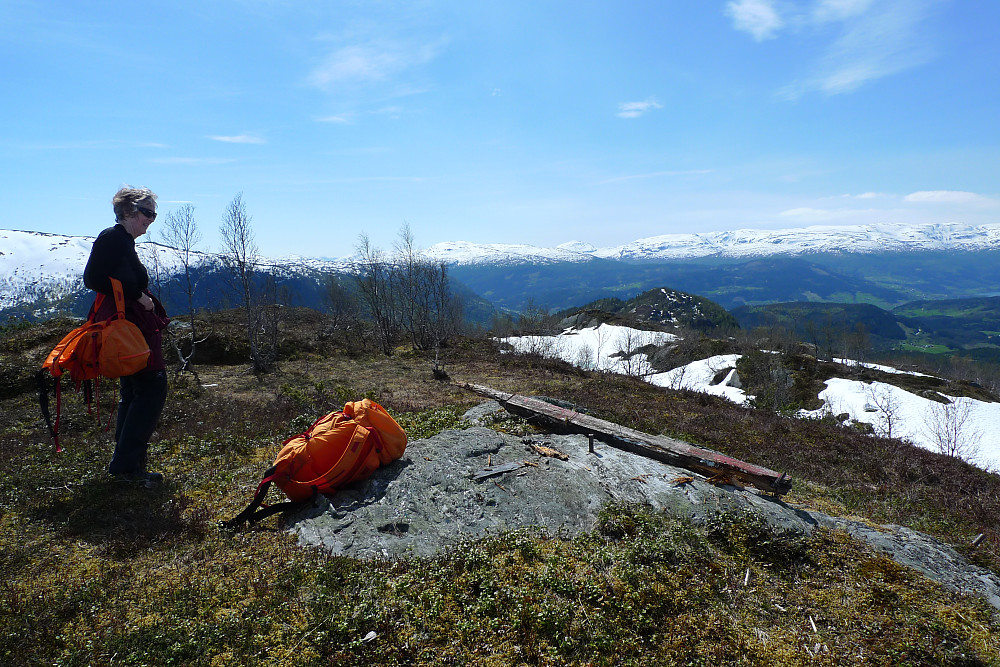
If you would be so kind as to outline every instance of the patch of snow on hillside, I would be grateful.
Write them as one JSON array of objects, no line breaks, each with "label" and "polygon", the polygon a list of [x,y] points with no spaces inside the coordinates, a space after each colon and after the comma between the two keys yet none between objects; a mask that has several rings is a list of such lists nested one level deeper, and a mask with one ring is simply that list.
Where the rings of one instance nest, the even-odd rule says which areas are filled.
[{"label": "patch of snow on hillside", "polygon": [[[926,374],[913,371],[902,370],[887,366],[878,364],[865,362],[861,364],[863,367],[881,371],[886,373],[928,377]],[[858,362],[849,359],[833,358],[833,362],[847,366],[856,366]]]},{"label": "patch of snow on hillside", "polygon": [[[643,377],[652,384],[665,388],[693,390],[723,397],[737,404],[744,404],[749,397],[744,390],[734,385],[735,366],[741,354],[720,355],[693,362],[664,373],[655,373],[644,354],[635,354],[631,362],[614,355],[623,349],[635,349],[648,342],[659,340],[661,345],[678,338],[671,334],[646,332],[626,327],[603,324],[599,327],[579,330],[568,329],[557,336],[523,336],[500,339],[521,352],[530,352],[560,359],[589,370],[601,370]],[[825,403],[819,410],[799,412],[801,418],[818,418],[846,413],[851,420],[872,425],[876,433],[888,434],[891,421],[891,435],[932,451],[938,451],[928,419],[942,404],[913,394],[891,384],[833,378],[826,381],[826,387],[818,396]],[[970,407],[969,421],[964,425],[964,433],[980,435],[978,455],[965,457],[973,463],[991,471],[1000,468],[1000,404],[965,398],[947,397],[965,403]],[[912,373],[877,364],[864,364],[891,373]],[[837,360],[843,363],[854,363],[847,360]]]},{"label": "patch of snow on hillside", "polygon": [[522,353],[537,353],[547,357],[558,358],[587,370],[599,370],[638,376],[650,375],[654,372],[645,354],[639,352],[628,359],[617,356],[623,350],[634,351],[647,344],[661,346],[679,338],[674,334],[646,331],[616,325],[602,324],[600,326],[582,329],[567,329],[557,336],[517,336],[500,339]]},{"label": "patch of snow on hillside", "polygon": [[[821,417],[827,414],[838,415],[846,412],[852,420],[872,425],[876,433],[888,436],[891,422],[891,435],[932,451],[939,451],[933,435],[932,414],[942,409],[943,404],[918,396],[893,385],[879,382],[868,383],[832,377],[818,397],[824,401],[824,407],[811,412],[801,411],[802,416]],[[966,404],[969,409],[969,419],[961,431],[967,436],[978,436],[978,453],[965,457],[972,463],[988,469],[1000,469],[1000,403],[991,403],[968,398],[958,398],[944,395],[950,400]]]},{"label": "patch of snow on hillside", "polygon": [[[653,374],[647,378],[654,385],[672,389],[698,391],[723,397],[737,404],[742,404],[747,400],[747,396],[743,390],[731,385],[735,372],[735,364],[741,355],[731,354],[729,355],[719,355],[693,362],[666,372]],[[729,370],[719,382],[715,382],[715,377],[725,370]]]}]

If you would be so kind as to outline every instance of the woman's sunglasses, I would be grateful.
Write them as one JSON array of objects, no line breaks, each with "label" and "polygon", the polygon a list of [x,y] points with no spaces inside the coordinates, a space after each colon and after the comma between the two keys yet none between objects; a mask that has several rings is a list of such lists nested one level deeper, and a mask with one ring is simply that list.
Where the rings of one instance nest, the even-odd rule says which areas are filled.
[{"label": "woman's sunglasses", "polygon": [[156,218],[157,214],[156,211],[145,207],[136,207],[136,210],[152,221]]}]

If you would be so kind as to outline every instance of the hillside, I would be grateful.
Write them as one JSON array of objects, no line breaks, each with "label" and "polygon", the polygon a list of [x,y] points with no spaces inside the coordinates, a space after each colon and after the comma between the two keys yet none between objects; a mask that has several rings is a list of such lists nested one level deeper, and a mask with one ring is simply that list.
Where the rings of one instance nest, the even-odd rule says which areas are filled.
[{"label": "hillside", "polygon": [[[288,312],[278,370],[254,377],[239,356],[238,314],[211,323],[218,348],[235,350],[227,365],[200,365],[198,383],[188,375],[172,379],[172,392],[150,455],[169,483],[157,492],[118,488],[100,471],[109,453],[106,435],[96,428],[76,396],[64,396],[64,456],[53,457],[30,385],[11,381],[0,405],[0,556],[6,577],[0,612],[0,654],[7,664],[69,663],[198,664],[252,659],[273,664],[445,664],[548,663],[647,664],[649,654],[673,662],[801,664],[817,659],[832,664],[994,664],[1000,634],[997,613],[983,601],[940,586],[839,531],[818,530],[808,537],[776,531],[749,516],[729,516],[701,526],[632,507],[607,507],[592,530],[575,538],[525,529],[499,533],[434,557],[368,561],[296,548],[288,535],[274,530],[277,520],[238,535],[217,531],[214,522],[233,516],[249,498],[279,442],[346,400],[368,395],[383,404],[411,434],[412,456],[431,456],[418,443],[446,428],[462,427],[459,416],[480,399],[431,377],[431,360],[408,350],[387,358],[337,344],[319,315],[304,309]],[[446,367],[452,378],[535,395],[559,397],[606,419],[651,433],[666,433],[791,475],[796,483],[785,501],[794,507],[926,531],[975,563],[1000,573],[1000,547],[996,532],[1000,479],[953,459],[822,421],[797,421],[692,392],[671,391],[632,378],[581,371],[559,361],[498,353],[489,341],[466,339],[447,350]],[[56,323],[6,329],[0,339],[0,361],[6,378],[28,377],[65,326]],[[545,437],[530,425],[510,418],[492,422],[491,428],[521,437]],[[495,503],[507,494],[502,481],[489,485]],[[969,543],[979,532],[987,536],[977,549]]]},{"label": "hillside", "polygon": [[738,327],[737,320],[718,304],[699,296],[663,287],[646,291],[627,300],[610,298],[593,301],[579,308],[570,308],[552,315],[553,320],[565,321],[577,317],[579,313],[593,314],[603,321],[619,321],[630,323],[659,325],[667,330],[680,328],[706,331],[724,330]]},{"label": "hillside", "polygon": [[952,299],[911,302],[893,309],[893,313],[909,325],[914,346],[943,345],[951,349],[969,351],[980,356],[991,355],[991,359],[1000,359],[1000,296],[975,299]]},{"label": "hillside", "polygon": [[872,347],[879,352],[894,351],[919,353],[929,355],[954,355],[991,362],[1000,361],[1000,296],[982,298],[927,300],[909,302],[889,310],[866,304],[850,304],[795,302],[740,307],[733,310],[732,314],[743,329],[782,327],[796,337],[826,351],[844,346],[838,340],[850,335],[862,325]]},{"label": "hillside", "polygon": [[452,275],[471,289],[500,307],[517,310],[523,307],[529,297],[537,304],[556,310],[574,307],[598,298],[629,299],[639,293],[665,285],[688,293],[701,295],[729,308],[741,305],[793,301],[822,301],[857,302],[896,305],[912,299],[911,293],[902,289],[886,288],[862,279],[846,276],[804,259],[780,257],[749,260],[701,259],[633,263],[597,259],[587,263],[554,263],[508,266],[478,265],[459,265],[452,268]]},{"label": "hillside", "polygon": [[833,336],[839,336],[855,331],[860,324],[864,327],[876,347],[891,347],[907,339],[906,331],[899,318],[890,311],[868,304],[817,303],[795,302],[741,307],[733,310],[732,314],[743,329],[752,329],[758,327],[783,327],[800,339],[822,348],[826,338]]}]

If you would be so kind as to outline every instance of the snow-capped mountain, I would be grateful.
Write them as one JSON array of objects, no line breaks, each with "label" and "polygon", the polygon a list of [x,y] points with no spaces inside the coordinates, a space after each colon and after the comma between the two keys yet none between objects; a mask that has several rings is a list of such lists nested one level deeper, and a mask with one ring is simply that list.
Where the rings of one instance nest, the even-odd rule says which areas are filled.
[{"label": "snow-capped mountain", "polygon": [[546,248],[522,244],[478,244],[462,241],[437,243],[424,252],[433,260],[451,265],[501,265],[524,264],[548,264],[560,262],[575,262],[588,261],[592,259],[589,253],[598,250],[592,246],[573,242],[552,248]]},{"label": "snow-capped mountain", "polygon": [[[919,225],[881,224],[862,226],[820,226],[780,230],[745,230],[663,235],[641,239],[625,245],[600,248],[573,240],[550,249],[526,244],[481,244],[459,241],[438,243],[424,250],[425,257],[461,268],[516,266],[520,265],[553,266],[596,261],[657,261],[702,258],[757,258],[771,256],[789,257],[821,253],[906,253],[918,251],[978,251],[1000,249],[1000,224],[975,226],[956,223]],[[40,303],[44,313],[46,306],[84,293],[81,277],[94,237],[72,237],[39,232],[0,230],[0,311],[22,304]],[[351,260],[298,257],[262,259],[260,263],[276,275],[306,277],[351,270]],[[183,266],[176,251],[149,241],[136,244],[147,267],[169,277]],[[219,257],[210,253],[196,253],[195,266],[219,266]],[[483,286],[466,283],[478,292]]]},{"label": "snow-capped mountain", "polygon": [[778,255],[797,255],[824,252],[849,253],[902,252],[933,250],[977,250],[1000,249],[1000,224],[975,226],[958,223],[916,225],[894,224],[877,224],[861,226],[824,226],[779,230],[751,230],[665,235],[641,239],[622,246],[597,249],[590,254],[599,257],[621,259],[666,259],[714,256],[739,258]]},{"label": "snow-capped mountain", "polygon": [[[0,230],[0,311],[23,304],[38,304],[41,311],[86,292],[81,278],[95,238],[91,236],[67,236],[30,231]],[[166,278],[178,274],[184,269],[179,251],[153,242],[141,241],[136,244],[137,252],[152,276],[157,273]],[[295,273],[310,275],[325,271],[346,271],[349,265],[344,260],[325,260],[297,257],[275,259],[262,259],[261,263],[276,275],[283,276]],[[190,266],[200,269],[214,269],[222,265],[218,255],[204,252],[193,252]],[[64,306],[57,306],[54,310],[63,310]]]},{"label": "snow-capped mountain", "polygon": [[847,253],[904,252],[931,250],[977,250],[1000,249],[1000,224],[975,226],[958,223],[917,225],[895,224],[877,224],[861,226],[823,226],[778,230],[746,230],[663,235],[640,239],[621,246],[597,248],[591,245],[573,241],[551,248],[541,248],[529,245],[477,244],[462,242],[439,243],[427,249],[427,253],[436,260],[456,265],[546,263],[584,261],[594,258],[621,260],[656,260],[710,257],[745,258],[779,255],[802,255],[822,252]]}]

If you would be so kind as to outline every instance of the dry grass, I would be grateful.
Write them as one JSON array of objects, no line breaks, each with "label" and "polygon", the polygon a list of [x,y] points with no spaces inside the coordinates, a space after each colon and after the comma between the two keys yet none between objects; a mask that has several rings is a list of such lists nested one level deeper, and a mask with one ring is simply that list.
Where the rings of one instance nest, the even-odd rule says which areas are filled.
[{"label": "dry grass", "polygon": [[[320,326],[303,313],[276,372],[258,378],[239,365],[199,367],[200,383],[187,376],[172,380],[171,396],[150,453],[154,465],[169,477],[164,488],[152,492],[113,484],[102,472],[110,453],[109,441],[73,396],[64,404],[65,455],[54,456],[30,392],[14,392],[0,403],[0,616],[0,661],[5,664],[300,665],[359,664],[675,664],[998,665],[1000,621],[992,607],[951,593],[837,533],[820,532],[808,539],[776,533],[751,516],[729,516],[700,528],[630,507],[608,507],[596,532],[571,541],[523,530],[463,546],[434,559],[363,562],[296,548],[274,519],[249,532],[231,534],[215,526],[241,510],[281,441],[345,401],[368,395],[385,405],[416,436],[449,426],[479,397],[432,378],[430,360],[402,349],[391,359],[321,346]],[[821,423],[799,422],[742,409],[702,395],[664,391],[624,378],[586,374],[557,362],[497,355],[486,342],[469,340],[448,351],[447,368],[453,379],[576,401],[604,417],[649,431],[684,436],[729,454],[789,472],[800,481],[792,497],[830,509],[919,528],[961,547],[978,530],[992,536],[972,557],[997,571],[997,480],[953,461]],[[8,333],[0,347],[0,361],[26,373],[59,329]]]}]

